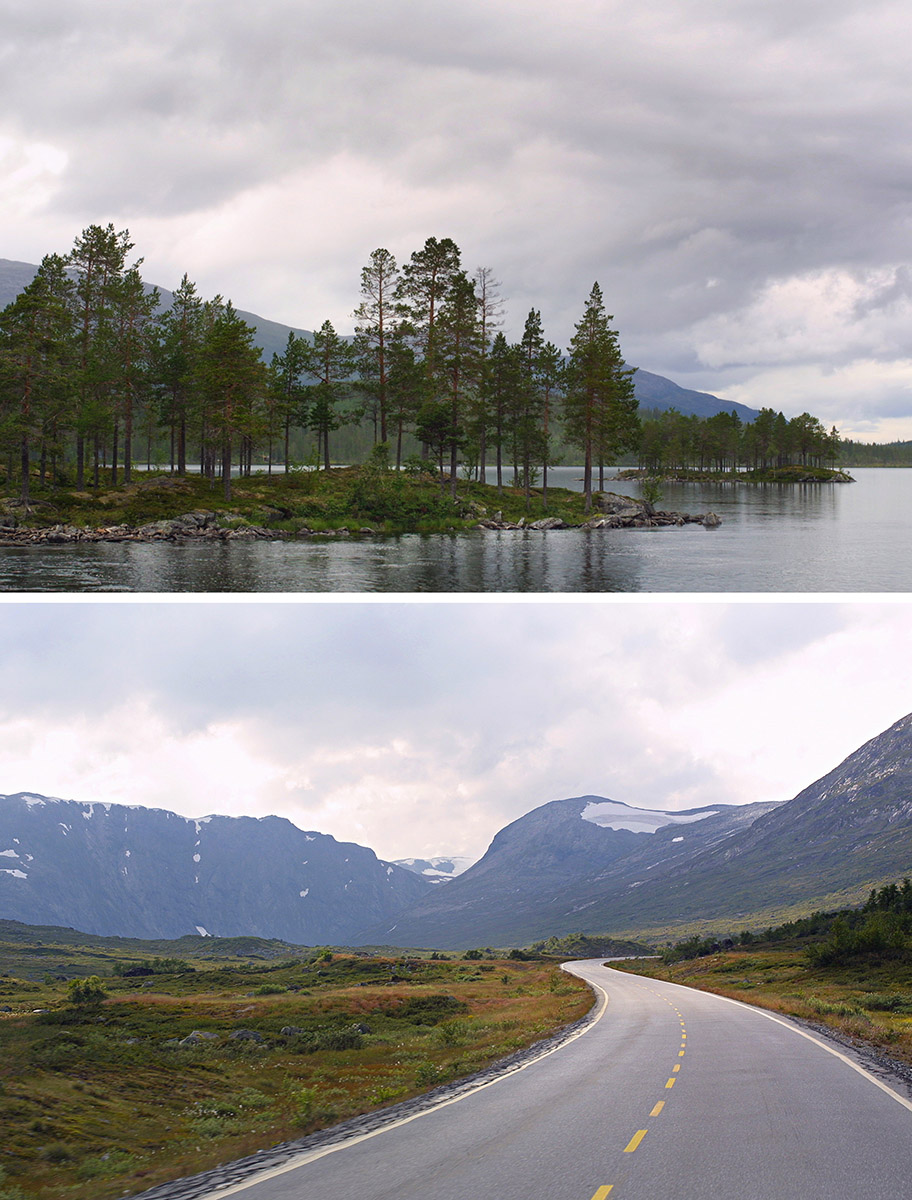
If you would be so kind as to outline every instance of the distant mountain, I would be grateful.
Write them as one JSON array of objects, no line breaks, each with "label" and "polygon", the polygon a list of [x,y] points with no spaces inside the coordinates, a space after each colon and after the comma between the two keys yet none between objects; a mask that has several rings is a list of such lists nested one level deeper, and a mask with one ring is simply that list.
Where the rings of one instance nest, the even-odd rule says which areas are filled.
[{"label": "distant mountain", "polygon": [[446,948],[492,945],[524,945],[533,940],[576,932],[610,932],[617,927],[615,915],[605,909],[605,897],[618,894],[626,900],[629,888],[649,872],[673,873],[702,850],[715,846],[769,811],[774,805],[718,806],[673,813],[639,809],[603,797],[591,795],[547,803],[508,825],[496,835],[483,858],[444,888],[437,888],[384,929],[374,925],[359,936],[360,941]]},{"label": "distant mountain", "polygon": [[395,864],[413,872],[421,876],[430,882],[436,884],[450,881],[460,875],[472,865],[475,860],[471,858],[459,857],[436,857],[429,859],[414,858],[394,860]]},{"label": "distant mountain", "polygon": [[[313,337],[312,332],[272,321],[246,311],[237,309],[239,317],[256,330],[255,342],[263,352],[264,361],[270,362],[273,353],[281,353],[284,349],[290,331],[309,339]],[[12,260],[0,259],[0,310],[12,302],[22,289],[30,283],[38,269],[37,265]],[[159,311],[167,310],[173,302],[173,293],[165,288],[159,287],[160,298]],[[146,284],[146,290],[150,291],[156,285]],[[233,297],[227,296],[223,299],[233,301]]]},{"label": "distant mountain", "polygon": [[700,920],[730,921],[734,926],[752,917],[763,922],[791,907],[827,909],[862,900],[872,888],[912,873],[912,713],[856,751],[831,772],[787,802],[693,810],[683,813],[649,812],[594,796],[550,802],[498,832],[482,860],[444,888],[433,891],[386,928],[358,940],[393,941],[400,945],[457,948],[479,945],[521,945],[540,938],[574,932],[646,932]]},{"label": "distant mountain", "polygon": [[302,831],[287,820],[273,816],[258,819],[214,816],[191,820],[166,811],[110,804],[91,804],[22,793],[0,797],[0,917],[32,924],[73,926],[90,933],[148,938],[176,938],[189,934],[277,938],[303,945],[348,942],[369,915],[390,920],[433,888],[415,873],[377,859],[372,850],[319,833]]},{"label": "distant mountain", "polygon": [[683,388],[664,377],[651,373],[639,368],[634,376],[634,389],[640,407],[666,411],[673,408],[685,415],[693,415],[703,418],[722,412],[728,413],[735,412],[743,422],[753,422],[760,412],[737,402],[724,400],[711,394]]},{"label": "distant mountain", "polygon": [[[757,411],[740,404],[725,401],[712,395],[683,388],[665,378],[639,369],[634,377],[635,392],[640,406],[662,410],[673,408],[687,415],[709,416],[721,411],[736,411],[743,421],[751,421],[758,415]],[[256,330],[256,343],[263,352],[264,361],[270,362],[273,354],[282,352],[287,342],[289,331],[309,339],[313,336],[311,331],[285,325],[239,309],[237,314]],[[31,280],[37,271],[37,265],[0,258],[0,310],[10,303]],[[172,302],[173,293],[167,289],[159,287],[161,310],[169,308]],[[233,301],[235,297],[224,297]]]}]

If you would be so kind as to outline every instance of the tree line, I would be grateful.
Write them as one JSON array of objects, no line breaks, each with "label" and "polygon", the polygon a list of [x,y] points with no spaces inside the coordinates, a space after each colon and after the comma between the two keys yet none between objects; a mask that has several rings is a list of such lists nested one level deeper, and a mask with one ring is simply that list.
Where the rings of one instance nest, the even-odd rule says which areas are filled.
[{"label": "tree line", "polygon": [[501,330],[503,307],[497,283],[489,267],[467,274],[453,240],[430,238],[400,266],[388,249],[375,249],[362,271],[353,338],[342,337],[327,319],[309,338],[290,332],[284,349],[265,364],[253,330],[221,296],[204,301],[186,274],[163,312],[158,291],[144,286],[129,234],[110,225],[85,228],[68,255],[45,255],[32,282],[0,314],[0,450],[26,504],[33,476],[44,486],[71,479],[77,489],[130,482],[134,463],[166,449],[172,472],[182,476],[193,461],[230,496],[232,469],[249,475],[256,455],[289,472],[293,432],[304,431],[314,439],[315,466],[330,467],[333,434],[347,424],[368,423],[375,444],[400,467],[406,434],[414,436],[455,495],[457,470],[501,488],[507,465],[526,494],[539,479],[547,499],[547,474],[558,435],[582,454],[587,509],[591,503],[594,470],[637,446],[639,427],[632,369],[625,363],[598,284],[593,285],[566,353],[546,339],[538,309],[529,311],[519,342],[510,343]]},{"label": "tree line", "polygon": [[746,468],[762,470],[790,466],[832,466],[840,456],[841,439],[835,427],[828,431],[817,418],[805,413],[790,419],[770,408],[762,408],[753,422],[742,422],[736,412],[720,412],[708,418],[682,414],[675,410],[642,414],[638,461],[643,468],[655,473],[695,470],[725,472]]}]

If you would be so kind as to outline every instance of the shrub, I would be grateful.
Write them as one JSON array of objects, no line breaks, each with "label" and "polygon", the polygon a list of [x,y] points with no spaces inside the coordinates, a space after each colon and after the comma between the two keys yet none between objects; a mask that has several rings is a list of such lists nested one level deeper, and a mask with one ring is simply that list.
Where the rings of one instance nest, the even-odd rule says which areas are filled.
[{"label": "shrub", "polygon": [[108,1178],[134,1170],[141,1166],[143,1160],[124,1151],[114,1149],[102,1155],[88,1157],[82,1160],[76,1171],[76,1178],[81,1181],[99,1178]]},{"label": "shrub", "polygon": [[435,1025],[449,1017],[468,1011],[468,1004],[451,995],[443,994],[434,994],[427,996],[411,997],[399,1005],[385,1010],[386,1015],[407,1020],[416,1024]]},{"label": "shrub", "polygon": [[468,1021],[453,1018],[442,1022],[435,1028],[435,1033],[441,1043],[447,1046],[458,1045],[465,1041],[472,1027]]},{"label": "shrub", "polygon": [[109,994],[105,991],[101,981],[97,975],[93,975],[83,980],[72,979],[67,988],[67,998],[70,1003],[76,1005],[99,1003]]}]

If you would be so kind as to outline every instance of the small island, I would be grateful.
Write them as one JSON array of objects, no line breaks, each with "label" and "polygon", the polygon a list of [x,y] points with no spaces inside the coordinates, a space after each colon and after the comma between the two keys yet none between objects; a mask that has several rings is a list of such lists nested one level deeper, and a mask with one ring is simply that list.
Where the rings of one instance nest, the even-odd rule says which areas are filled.
[{"label": "small island", "polygon": [[619,480],[655,480],[658,484],[702,482],[746,484],[774,483],[779,484],[842,483],[856,482],[846,470],[814,465],[787,465],[785,466],[756,468],[737,470],[665,470],[653,472],[643,468],[621,470],[615,477]]},{"label": "small island", "polygon": [[713,513],[662,512],[656,501],[597,491],[587,512],[584,493],[553,487],[543,490],[506,487],[459,479],[453,496],[450,481],[430,469],[401,471],[370,464],[319,471],[298,470],[287,473],[253,473],[234,479],[230,501],[216,482],[201,476],[135,472],[132,483],[77,490],[63,487],[36,491],[26,505],[13,489],[0,487],[0,546],[73,544],[83,542],[186,542],[394,535],[408,532],[428,534],[466,531],[660,528],[699,524],[711,529],[721,522]]}]

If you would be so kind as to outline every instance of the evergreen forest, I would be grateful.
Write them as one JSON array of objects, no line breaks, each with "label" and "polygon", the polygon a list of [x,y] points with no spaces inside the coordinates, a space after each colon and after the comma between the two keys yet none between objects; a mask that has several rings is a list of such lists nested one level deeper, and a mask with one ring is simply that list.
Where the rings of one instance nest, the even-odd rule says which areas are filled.
[{"label": "evergreen forest", "polygon": [[401,266],[387,249],[375,249],[361,272],[352,337],[338,333],[329,319],[307,336],[290,331],[283,350],[265,363],[253,329],[222,296],[204,300],[186,274],[165,309],[156,289],[144,285],[129,233],[110,225],[85,228],[67,255],[45,255],[32,282],[0,313],[0,474],[25,506],[34,490],[65,485],[79,492],[130,483],[137,467],[164,469],[177,477],[199,472],[230,499],[232,476],[329,468],[344,459],[431,469],[455,498],[457,475],[503,488],[505,475],[528,498],[534,486],[547,509],[548,467],[560,462],[582,463],[586,511],[609,463],[634,462],[650,474],[832,464],[840,453],[840,436],[806,413],[792,420],[765,408],[753,424],[727,412],[705,419],[669,412],[638,413],[631,368],[626,364],[598,283],[591,288],[566,350],[548,340],[537,308],[529,311],[518,343],[504,337],[501,287],[488,266],[468,274],[453,240],[429,238]]},{"label": "evergreen forest", "polygon": [[0,442],[8,480],[19,480],[21,501],[28,504],[30,488],[64,482],[79,489],[129,482],[136,463],[165,464],[177,476],[195,468],[230,492],[232,473],[249,474],[255,465],[289,472],[296,464],[293,448],[305,433],[308,465],[329,470],[338,430],[356,425],[399,468],[410,447],[436,466],[455,494],[457,469],[486,483],[491,472],[500,486],[506,464],[527,491],[539,476],[545,488],[557,430],[585,461],[587,501],[590,496],[593,464],[608,462],[636,445],[638,425],[632,382],[597,283],[591,290],[567,354],[546,339],[538,310],[529,311],[520,341],[511,345],[500,330],[504,308],[491,269],[481,268],[469,277],[453,240],[430,238],[400,267],[389,250],[376,249],[362,271],[353,338],[339,334],[328,319],[308,337],[290,332],[285,349],[264,363],[252,329],[220,295],[205,301],[186,275],[163,312],[158,291],[144,287],[128,232],[95,225],[83,230],[68,255],[45,255],[34,279],[0,315]]}]

